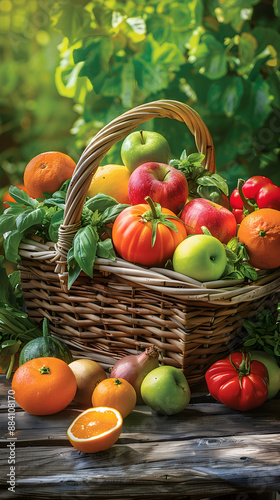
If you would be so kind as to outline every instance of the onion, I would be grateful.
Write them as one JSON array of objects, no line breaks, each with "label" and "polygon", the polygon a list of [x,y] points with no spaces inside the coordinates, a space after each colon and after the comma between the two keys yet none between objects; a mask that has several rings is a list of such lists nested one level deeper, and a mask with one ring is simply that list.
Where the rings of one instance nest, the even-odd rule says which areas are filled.
[{"label": "onion", "polygon": [[158,355],[158,351],[153,345],[152,347],[146,348],[145,351],[138,355],[128,355],[122,358],[115,363],[110,374],[110,377],[115,378],[120,378],[124,379],[130,383],[134,388],[136,392],[137,396],[137,404],[143,402],[141,397],[140,388],[143,380],[148,373],[155,368],[159,367]]}]

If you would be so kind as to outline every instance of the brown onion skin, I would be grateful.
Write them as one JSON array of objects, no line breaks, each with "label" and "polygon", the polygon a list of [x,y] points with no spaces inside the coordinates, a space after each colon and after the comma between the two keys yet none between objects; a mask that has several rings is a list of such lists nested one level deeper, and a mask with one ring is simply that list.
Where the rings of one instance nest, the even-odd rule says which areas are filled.
[{"label": "brown onion skin", "polygon": [[137,404],[143,403],[142,396],[141,398],[140,388],[143,380],[148,373],[155,368],[159,367],[158,354],[158,350],[153,346],[145,349],[141,354],[137,355],[128,355],[122,358],[115,363],[110,373],[110,377],[115,378],[122,378],[128,381],[134,388],[136,392],[137,396]]}]

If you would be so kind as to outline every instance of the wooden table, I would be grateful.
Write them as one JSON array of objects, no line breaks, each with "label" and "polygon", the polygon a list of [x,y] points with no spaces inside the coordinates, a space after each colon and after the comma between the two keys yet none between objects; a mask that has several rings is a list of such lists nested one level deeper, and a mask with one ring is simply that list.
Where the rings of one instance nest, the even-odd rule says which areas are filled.
[{"label": "wooden table", "polygon": [[[181,414],[169,417],[156,415],[147,406],[139,406],[125,419],[121,435],[117,443],[108,451],[91,454],[80,453],[69,444],[66,433],[67,427],[83,408],[73,404],[56,415],[39,417],[31,415],[14,406],[9,396],[10,382],[2,375],[0,379],[1,422],[0,499],[34,498],[57,499],[65,498],[72,499],[88,498],[101,499],[194,499],[225,495],[227,499],[248,500],[252,498],[267,499],[276,498],[276,493],[280,488],[280,397],[267,402],[258,409],[247,412],[234,411],[215,401],[206,393],[192,393],[191,402]],[[15,418],[16,436],[9,435],[8,425]],[[15,484],[14,492],[8,490],[14,478]]]}]

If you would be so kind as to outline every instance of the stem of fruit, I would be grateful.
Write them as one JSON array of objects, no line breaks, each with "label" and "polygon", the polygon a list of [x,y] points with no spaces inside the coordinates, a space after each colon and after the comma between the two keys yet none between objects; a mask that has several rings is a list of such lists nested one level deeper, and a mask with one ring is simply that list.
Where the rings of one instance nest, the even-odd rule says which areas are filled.
[{"label": "stem of fruit", "polygon": [[41,374],[50,374],[50,369],[44,365],[42,365],[44,366],[38,369],[39,370]]},{"label": "stem of fruit", "polygon": [[45,317],[43,321],[43,328],[42,326],[43,332],[43,337],[45,338],[50,336],[50,331],[48,325],[48,321],[46,317]]},{"label": "stem of fruit", "polygon": [[152,213],[152,217],[155,219],[157,218],[157,214],[155,209],[155,205],[154,202],[150,196],[146,196],[148,197],[145,197],[145,200],[148,204],[150,208]]},{"label": "stem of fruit", "polygon": [[245,196],[243,192],[242,188],[245,182],[243,179],[238,179],[238,184],[237,189],[238,187],[238,192],[243,203],[243,204],[248,211],[250,213],[254,212],[255,208],[254,207],[248,200]]},{"label": "stem of fruit", "polygon": [[143,131],[141,130],[140,129],[140,133],[142,144],[144,144],[144,142]]}]

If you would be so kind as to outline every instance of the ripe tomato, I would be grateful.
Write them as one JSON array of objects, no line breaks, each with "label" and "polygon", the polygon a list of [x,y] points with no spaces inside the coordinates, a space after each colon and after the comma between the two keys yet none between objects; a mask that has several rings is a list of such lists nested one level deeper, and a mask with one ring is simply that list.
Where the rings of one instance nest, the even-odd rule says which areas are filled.
[{"label": "ripe tomato", "polygon": [[230,197],[230,205],[232,209],[243,209],[243,203],[239,194],[238,189],[239,188],[235,188],[231,194]]},{"label": "ripe tomato", "polygon": [[176,217],[174,213],[167,209],[161,208],[159,204],[154,205],[155,211],[147,204],[140,204],[128,207],[121,212],[116,219],[113,225],[112,234],[112,238],[115,248],[121,257],[127,261],[147,266],[164,265],[168,259],[172,258],[174,251],[178,244],[187,237],[187,232],[184,223]]},{"label": "ripe tomato", "polygon": [[251,361],[250,355],[240,352],[235,352],[225,359],[222,359],[213,364],[207,371],[205,375],[206,382],[210,393],[214,398],[229,407],[237,410],[246,411],[261,405],[266,401],[268,393],[268,373],[267,369],[263,363],[256,361]]},{"label": "ripe tomato", "polygon": [[244,196],[248,199],[254,199],[256,202],[256,198],[259,191],[262,187],[267,185],[269,184],[273,184],[271,180],[268,178],[264,176],[257,176],[259,175],[251,177],[244,183],[242,190],[244,194]]},{"label": "ripe tomato", "polygon": [[272,184],[267,184],[261,188],[258,192],[256,199],[257,204],[259,208],[271,208],[276,210],[280,210],[280,187],[275,185],[271,183]]}]

